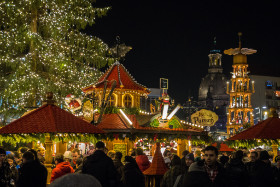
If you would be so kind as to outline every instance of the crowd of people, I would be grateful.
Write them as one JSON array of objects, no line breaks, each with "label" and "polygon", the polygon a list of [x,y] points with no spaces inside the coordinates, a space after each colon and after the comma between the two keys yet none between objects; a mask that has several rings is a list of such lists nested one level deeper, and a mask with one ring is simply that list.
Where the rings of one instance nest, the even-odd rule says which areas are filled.
[{"label": "crowd of people", "polygon": [[[168,169],[162,178],[161,187],[195,187],[199,186],[244,187],[277,186],[280,184],[280,155],[275,158],[276,165],[272,165],[270,156],[267,151],[258,149],[252,152],[248,155],[246,151],[238,150],[229,156],[219,155],[217,148],[212,146],[208,146],[204,149],[195,151],[193,154],[185,151],[179,156],[173,153],[169,150],[165,150],[163,154],[164,159],[164,163]],[[50,187],[64,186],[66,183],[76,187],[82,186],[83,187],[91,186],[100,187],[145,187],[145,177],[143,173],[151,164],[148,158],[140,148],[130,150],[129,155],[124,157],[121,152],[108,151],[102,141],[96,143],[94,152],[88,156],[83,157],[80,153],[79,149],[74,149],[63,154],[57,153],[54,157],[54,166],[52,170],[50,181]],[[47,180],[47,170],[44,165],[45,159],[44,160],[45,150],[42,148],[35,149],[22,148],[16,152],[8,152],[0,147],[0,187],[45,187]]]}]

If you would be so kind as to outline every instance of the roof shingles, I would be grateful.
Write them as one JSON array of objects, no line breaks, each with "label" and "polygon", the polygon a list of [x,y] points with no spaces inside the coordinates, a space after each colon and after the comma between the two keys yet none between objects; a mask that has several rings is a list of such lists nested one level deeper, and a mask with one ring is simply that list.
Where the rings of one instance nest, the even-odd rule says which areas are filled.
[{"label": "roof shingles", "polygon": [[9,134],[32,133],[104,133],[104,131],[96,127],[66,111],[65,111],[54,105],[49,105],[47,104],[14,121],[4,127],[0,129],[0,134]]}]

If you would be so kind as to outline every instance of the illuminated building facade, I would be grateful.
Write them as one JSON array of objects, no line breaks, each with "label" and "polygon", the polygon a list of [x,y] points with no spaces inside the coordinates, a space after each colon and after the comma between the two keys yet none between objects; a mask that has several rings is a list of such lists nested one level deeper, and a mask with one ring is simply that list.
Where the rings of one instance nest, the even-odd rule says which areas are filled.
[{"label": "illuminated building facade", "polygon": [[254,81],[255,90],[255,94],[252,95],[252,106],[254,109],[254,120],[255,124],[259,121],[264,120],[268,117],[269,111],[269,109],[273,107],[276,108],[278,113],[280,112],[280,77],[269,76],[255,75],[250,75],[251,80]]}]

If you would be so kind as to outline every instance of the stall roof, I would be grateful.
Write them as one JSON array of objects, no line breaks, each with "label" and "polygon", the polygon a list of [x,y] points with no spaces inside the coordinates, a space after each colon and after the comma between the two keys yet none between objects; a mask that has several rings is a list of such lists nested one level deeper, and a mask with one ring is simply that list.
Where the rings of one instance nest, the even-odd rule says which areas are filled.
[{"label": "stall roof", "polygon": [[14,121],[0,129],[0,134],[10,134],[33,133],[89,133],[93,134],[98,133],[105,133],[104,131],[87,122],[60,108],[52,104],[47,104],[33,111]]},{"label": "stall roof", "polygon": [[229,140],[244,140],[263,139],[280,139],[280,120],[278,116],[274,116],[276,117],[271,117],[263,121],[262,121],[255,125],[243,131],[228,139]]},{"label": "stall roof", "polygon": [[132,129],[142,131],[148,131],[152,132],[157,131],[158,133],[163,132],[175,132],[173,133],[179,132],[183,132],[181,133],[188,132],[201,132],[204,130],[199,130],[188,128],[178,128],[172,129],[168,128],[156,127],[145,127],[140,125],[137,119],[137,115],[127,115],[130,120],[131,120],[133,124],[131,125],[127,122],[126,121],[120,114],[116,113],[117,114],[104,114],[102,120],[97,126],[97,127],[106,131],[107,130],[130,130]]}]

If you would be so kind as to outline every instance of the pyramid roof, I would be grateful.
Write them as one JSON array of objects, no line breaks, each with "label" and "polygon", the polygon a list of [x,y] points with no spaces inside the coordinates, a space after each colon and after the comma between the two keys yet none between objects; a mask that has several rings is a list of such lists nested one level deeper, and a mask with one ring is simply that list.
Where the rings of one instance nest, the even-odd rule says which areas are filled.
[{"label": "pyramid roof", "polygon": [[107,86],[110,87],[114,79],[116,82],[116,89],[127,89],[132,90],[143,91],[147,94],[151,92],[144,86],[138,83],[137,82],[130,74],[123,65],[118,62],[117,62],[113,64],[108,68],[108,69],[99,79],[96,84],[83,88],[82,87],[83,92],[88,92],[93,90],[94,89],[93,86],[95,86],[95,88],[104,88],[104,85],[105,81],[109,81],[108,82]]},{"label": "pyramid roof", "polygon": [[150,167],[143,172],[144,175],[164,175],[165,173],[168,169],[169,168],[167,168],[162,155],[160,149],[160,144],[158,141],[156,144],[156,148],[154,156],[151,164]]}]

